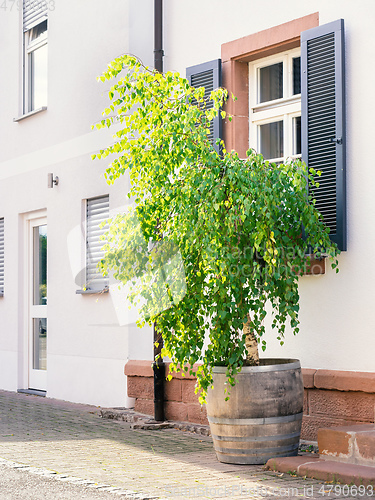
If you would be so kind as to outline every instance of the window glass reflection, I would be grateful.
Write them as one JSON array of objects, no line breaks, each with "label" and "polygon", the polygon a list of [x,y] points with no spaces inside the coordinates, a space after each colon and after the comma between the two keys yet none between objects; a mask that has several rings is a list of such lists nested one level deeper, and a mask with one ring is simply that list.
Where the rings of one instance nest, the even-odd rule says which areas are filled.
[{"label": "window glass reflection", "polygon": [[281,98],[283,97],[283,63],[282,62],[264,67],[259,69],[259,103],[265,102]]},{"label": "window glass reflection", "polygon": [[260,134],[260,153],[267,159],[281,158],[284,154],[283,141],[283,121],[278,121],[259,126]]},{"label": "window glass reflection", "polygon": [[301,153],[301,117],[297,117],[293,119],[294,125],[294,149],[293,154],[298,155],[302,154]]},{"label": "window glass reflection", "polygon": [[47,370],[47,318],[34,318],[33,321],[33,369],[42,370]]},{"label": "window glass reflection", "polygon": [[25,32],[25,61],[26,65],[25,70],[25,109],[29,112],[47,105],[47,68],[48,48],[47,39],[48,35],[47,26],[47,20],[43,22],[31,29]]},{"label": "window glass reflection", "polygon": [[302,93],[301,92],[301,58],[299,57],[295,57],[297,58],[293,58],[293,95]]},{"label": "window glass reflection", "polygon": [[47,225],[33,227],[33,302],[34,305],[47,305]]},{"label": "window glass reflection", "polygon": [[30,107],[29,111],[37,109],[47,105],[47,60],[48,52],[47,45],[43,45],[29,54],[30,80]]}]

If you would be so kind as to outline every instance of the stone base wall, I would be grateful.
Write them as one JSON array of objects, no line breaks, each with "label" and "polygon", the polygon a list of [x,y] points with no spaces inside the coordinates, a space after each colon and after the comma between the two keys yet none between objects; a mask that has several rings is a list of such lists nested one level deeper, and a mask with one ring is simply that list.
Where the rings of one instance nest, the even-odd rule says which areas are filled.
[{"label": "stone base wall", "polygon": [[[343,425],[349,425],[357,423],[374,423],[375,413],[375,373],[324,370],[302,369],[305,390],[304,397],[304,413],[301,438],[310,441],[317,441],[318,429]],[[203,424],[208,424],[205,406],[201,406],[195,393],[195,378],[189,375],[183,377],[179,374],[174,373],[172,380],[165,382],[165,413],[166,419]],[[129,361],[124,368],[127,376],[128,392],[129,397],[135,398],[135,411],[152,416],[154,412],[153,391],[153,372],[150,361]]]},{"label": "stone base wall", "polygon": [[[166,419],[208,425],[206,410],[205,406],[200,404],[198,400],[199,396],[195,394],[195,390],[196,378],[189,375],[182,377],[181,373],[173,373],[173,378],[169,381],[165,381],[165,405],[164,407]],[[127,375],[127,380],[128,396],[135,399],[135,411],[152,416],[154,413],[154,376],[151,361],[145,361],[129,361],[125,366],[125,375]],[[168,374],[168,363],[166,369],[166,374]]]},{"label": "stone base wall", "polygon": [[305,389],[304,408],[304,414],[302,428],[302,439],[316,441],[319,428],[325,428],[346,425],[369,423],[374,423],[375,413],[375,373],[342,371],[303,369],[303,377]]}]

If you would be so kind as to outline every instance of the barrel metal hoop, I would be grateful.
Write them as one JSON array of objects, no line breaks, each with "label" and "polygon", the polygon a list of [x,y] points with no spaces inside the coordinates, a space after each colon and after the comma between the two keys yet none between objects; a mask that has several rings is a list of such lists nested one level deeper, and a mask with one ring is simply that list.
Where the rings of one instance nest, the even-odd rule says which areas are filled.
[{"label": "barrel metal hoop", "polygon": [[299,444],[297,443],[292,445],[284,446],[270,448],[248,449],[240,449],[222,448],[215,446],[215,451],[221,453],[237,455],[258,456],[266,456],[275,454],[279,455],[285,453],[292,452],[298,449]]},{"label": "barrel metal hoop", "polygon": [[[242,367],[241,371],[236,376],[246,373],[256,372],[254,373],[262,372],[286,371],[288,370],[301,369],[300,360],[291,360],[291,362],[284,363],[254,366],[246,366]],[[227,367],[221,366],[214,366],[212,370],[214,374],[215,373],[222,374],[227,374]]]},{"label": "barrel metal hoop", "polygon": [[240,419],[220,418],[207,416],[209,423],[215,424],[236,425],[257,425],[276,424],[296,421],[298,420],[302,420],[303,412],[291,415],[275,417],[257,418],[246,418]]},{"label": "barrel metal hoop", "polygon": [[248,437],[242,436],[244,437],[234,436],[220,436],[212,434],[212,439],[222,442],[261,442],[268,441],[285,440],[298,438],[299,441],[300,431],[288,434],[284,434],[265,436],[252,436]]}]

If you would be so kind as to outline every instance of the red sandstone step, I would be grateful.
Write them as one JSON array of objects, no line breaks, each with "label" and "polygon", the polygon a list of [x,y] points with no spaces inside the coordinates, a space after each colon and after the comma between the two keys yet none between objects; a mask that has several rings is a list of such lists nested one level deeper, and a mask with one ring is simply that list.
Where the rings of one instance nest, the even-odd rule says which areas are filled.
[{"label": "red sandstone step", "polygon": [[[308,477],[329,482],[340,483],[344,484],[369,487],[374,493],[375,477],[375,467],[360,465],[356,465],[323,459],[318,457],[311,456],[306,456],[288,457],[270,459],[266,465],[266,469],[286,473],[293,473],[303,477]],[[367,493],[371,493],[369,490]]]},{"label": "red sandstone step", "polygon": [[375,424],[358,424],[360,425],[343,426],[328,428],[323,428],[318,430],[318,443],[320,458],[344,463],[375,467]]}]

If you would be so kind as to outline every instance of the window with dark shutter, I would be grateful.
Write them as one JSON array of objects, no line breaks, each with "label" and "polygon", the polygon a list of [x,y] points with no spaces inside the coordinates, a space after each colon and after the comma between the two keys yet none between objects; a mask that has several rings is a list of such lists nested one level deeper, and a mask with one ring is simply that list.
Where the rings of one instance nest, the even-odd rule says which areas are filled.
[{"label": "window with dark shutter", "polygon": [[314,189],[313,193],[316,200],[316,208],[321,212],[327,225],[330,229],[330,237],[338,246],[342,250],[346,250],[346,177],[345,154],[346,141],[345,134],[345,97],[344,48],[344,23],[342,19],[334,22],[305,31],[301,33],[301,84],[302,114],[302,157],[308,166],[321,171],[322,175],[318,179],[319,187]]},{"label": "window with dark shutter", "polygon": [[0,218],[0,296],[3,296],[4,292],[4,218]]},{"label": "window with dark shutter", "polygon": [[[203,87],[205,88],[205,98],[208,108],[211,108],[213,105],[212,101],[209,101],[210,93],[221,86],[221,59],[217,59],[209,62],[190,67],[186,69],[186,76],[190,84],[191,85],[196,88]],[[210,123],[210,130],[209,139],[215,148],[219,153],[219,147],[216,143],[217,139],[222,139],[222,120],[220,116],[218,116]]]},{"label": "window with dark shutter", "polygon": [[86,217],[86,223],[87,227],[86,232],[86,289],[91,290],[102,290],[108,286],[108,278],[103,276],[98,272],[97,265],[104,255],[102,248],[105,243],[101,238],[109,226],[100,227],[102,222],[109,218],[109,195],[87,200]]}]

